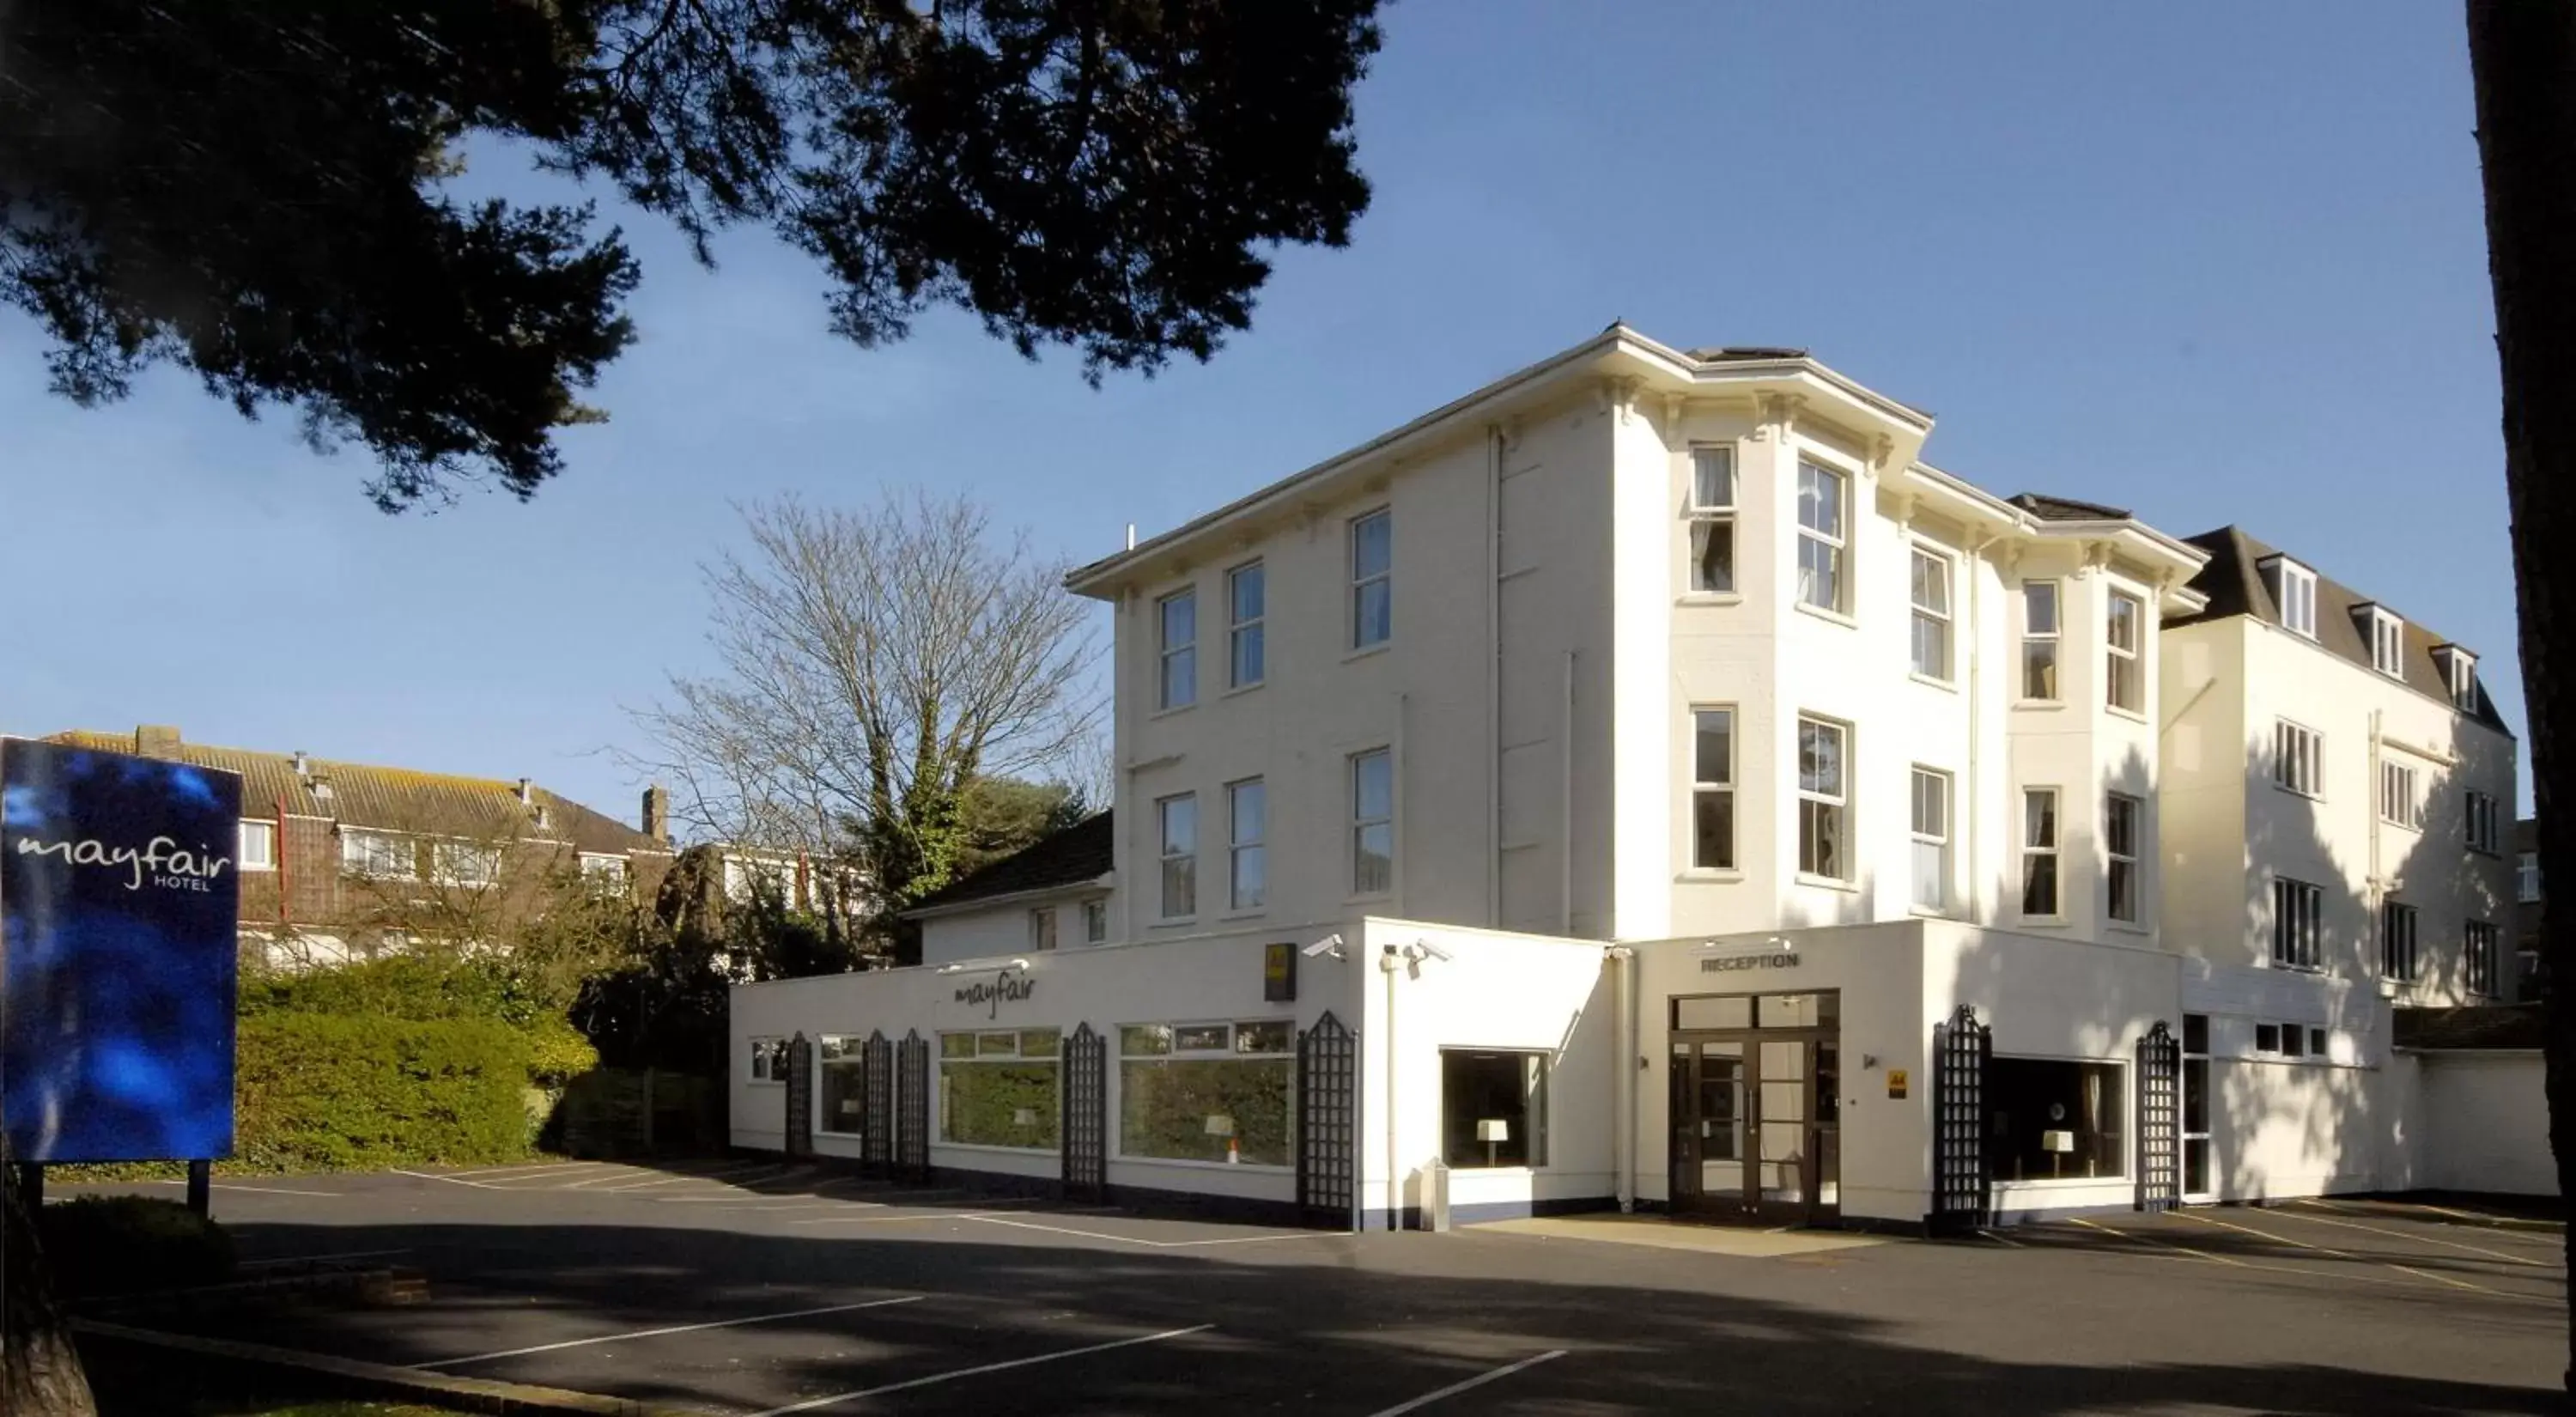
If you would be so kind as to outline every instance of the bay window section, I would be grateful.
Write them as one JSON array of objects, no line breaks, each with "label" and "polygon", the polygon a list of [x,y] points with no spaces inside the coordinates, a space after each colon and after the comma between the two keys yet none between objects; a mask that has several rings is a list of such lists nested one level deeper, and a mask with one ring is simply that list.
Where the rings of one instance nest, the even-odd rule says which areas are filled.
[{"label": "bay window section", "polygon": [[2053,702],[2059,700],[2059,651],[2060,647],[2059,586],[2055,581],[2030,581],[2023,584],[2022,665],[2021,699],[2033,702]]},{"label": "bay window section", "polygon": [[2143,814],[2143,800],[2119,793],[2106,794],[2105,829],[2107,912],[2112,921],[2137,924],[2141,917],[2141,865],[2140,836]]},{"label": "bay window section", "polygon": [[1195,702],[1196,668],[1196,591],[1184,590],[1164,597],[1157,602],[1159,668],[1158,673],[1157,710],[1169,710],[1189,706]]},{"label": "bay window section", "polygon": [[1840,725],[1801,716],[1798,725],[1799,811],[1799,873],[1839,881],[1849,879],[1849,864],[1845,849],[1848,829],[1846,774],[1847,730]]},{"label": "bay window section", "polygon": [[1911,672],[1919,676],[1945,682],[1950,681],[1951,585],[1951,564],[1948,559],[1918,547],[1913,550],[1910,589],[1912,608]]},{"label": "bay window section", "polygon": [[1160,846],[1160,917],[1167,920],[1186,919],[1196,914],[1195,881],[1196,800],[1194,794],[1182,794],[1157,800],[1157,810]]},{"label": "bay window section", "polygon": [[1692,794],[1693,868],[1707,870],[1734,869],[1733,714],[1732,708],[1703,708],[1694,711],[1694,776]]},{"label": "bay window section", "polygon": [[2053,788],[2031,788],[2024,791],[2022,851],[2022,915],[2035,918],[2054,918],[2060,913],[2058,792]]},{"label": "bay window section", "polygon": [[1134,1024],[1120,1027],[1120,1157],[1279,1166],[1291,1165],[1295,1027],[1288,1019],[1240,1022]]},{"label": "bay window section", "polygon": [[2144,712],[2145,680],[2142,658],[2145,614],[2143,604],[2137,597],[2116,590],[2109,595],[2106,625],[2106,696],[2109,706],[2136,714]]},{"label": "bay window section", "polygon": [[1845,553],[1846,548],[1845,477],[1840,473],[1802,459],[1797,470],[1798,558],[1797,598],[1804,605],[1838,614],[1846,612]]},{"label": "bay window section", "polygon": [[1950,875],[1950,774],[1917,766],[1912,773],[1911,806],[1912,859],[1912,904],[1918,909],[1937,912],[1948,907],[1947,891]]},{"label": "bay window section", "polygon": [[1733,447],[1699,447],[1692,450],[1693,469],[1689,523],[1691,542],[1690,590],[1695,593],[1714,594],[1732,593],[1735,589],[1735,512],[1736,504]]},{"label": "bay window section", "polygon": [[1351,757],[1353,895],[1381,895],[1392,890],[1395,847],[1392,761],[1391,750],[1377,749]]},{"label": "bay window section", "polygon": [[1060,1138],[1059,1061],[1062,1031],[1053,1028],[944,1033],[940,1035],[939,1136],[943,1143],[1039,1150],[1056,1150]]}]

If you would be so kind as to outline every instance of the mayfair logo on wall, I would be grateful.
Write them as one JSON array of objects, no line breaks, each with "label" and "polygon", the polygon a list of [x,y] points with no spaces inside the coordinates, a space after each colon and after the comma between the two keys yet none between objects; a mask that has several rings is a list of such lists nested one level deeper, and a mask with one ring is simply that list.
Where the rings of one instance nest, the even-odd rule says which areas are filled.
[{"label": "mayfair logo on wall", "polygon": [[997,1018],[1000,1004],[1004,1002],[1018,1003],[1029,999],[1034,994],[1034,981],[1020,973],[1003,973],[993,980],[961,986],[955,993],[956,1003],[988,1006],[988,1017]]},{"label": "mayfair logo on wall", "polygon": [[12,1159],[35,1162],[216,1159],[232,1152],[235,1011],[239,878],[232,857],[208,843],[231,843],[240,829],[240,777],[191,764],[28,740],[0,740],[0,999],[0,1110]]}]

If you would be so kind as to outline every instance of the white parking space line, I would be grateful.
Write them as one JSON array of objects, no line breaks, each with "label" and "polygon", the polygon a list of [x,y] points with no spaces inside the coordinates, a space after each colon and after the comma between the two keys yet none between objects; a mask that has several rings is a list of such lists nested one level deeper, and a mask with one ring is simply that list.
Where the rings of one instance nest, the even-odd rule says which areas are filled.
[{"label": "white parking space line", "polygon": [[2426,1235],[2414,1234],[2306,1212],[2280,1206],[2271,1212],[2282,1217],[2317,1224],[2331,1225],[2403,1240],[2451,1248],[2513,1264],[2541,1268],[2556,1268],[2549,1262]]},{"label": "white parking space line", "polygon": [[2418,1269],[2389,1260],[2363,1257],[2342,1250],[2292,1239],[2234,1222],[2224,1221],[2182,1210],[2170,1212],[2181,1218],[2235,1231],[2273,1242],[2356,1263],[2373,1263],[2425,1280],[2457,1288],[2492,1294],[2497,1292],[2484,1286]]},{"label": "white parking space line", "polygon": [[2251,1267],[2248,1262],[2235,1257],[2168,1242],[2125,1231],[2078,1216],[2069,1216],[2070,1223],[2130,1241],[2196,1259],[2238,1267]]},{"label": "white parking space line", "polygon": [[776,1172],[785,1169],[774,1163],[750,1163],[720,1168],[710,1172],[675,1175],[608,1188],[612,1192],[645,1189],[667,1185],[717,1181],[758,1172]]},{"label": "white parking space line", "polygon": [[1202,1332],[1214,1327],[1211,1323],[1193,1326],[942,1373],[890,1384],[810,1399],[755,1413],[750,1417],[782,1417],[872,1396],[923,1387],[971,1377],[1171,1339]]},{"label": "white parking space line", "polygon": [[608,1166],[612,1163],[592,1161],[578,1162],[539,1163],[467,1170],[448,1174],[456,1178],[474,1177],[487,1178],[516,1173],[528,1175],[543,1172],[563,1172]]},{"label": "white parking space line", "polygon": [[386,1249],[273,1257],[239,1261],[237,1268],[270,1267],[293,1264],[396,1256],[412,1253],[409,1248]]},{"label": "white parking space line", "polygon": [[1375,1413],[1370,1417],[1398,1417],[1444,1399],[1564,1356],[1568,1350],[1552,1350],[1489,1371]]},{"label": "white parking space line", "polygon": [[788,1320],[796,1318],[916,1303],[926,1296],[916,1295],[742,1317],[733,1319],[625,1332],[405,1365],[414,1370],[438,1369],[593,1345]]},{"label": "white parking space line", "polygon": [[786,1224],[799,1226],[833,1224],[886,1223],[899,1222],[978,1219],[983,1217],[966,1213],[930,1212],[907,1212],[886,1215],[836,1216],[786,1221]]},{"label": "white parking space line", "polygon": [[986,1215],[971,1215],[966,1217],[986,1223],[1160,1249],[1196,1247],[1321,1238],[1330,1232],[1297,1232],[1191,1240],[1158,1240],[1056,1226]]},{"label": "white parking space line", "polygon": [[[211,1189],[224,1191],[243,1192],[317,1198],[340,1198],[343,1193],[318,1191],[229,1183],[211,1183]],[[148,1180],[144,1184],[172,1186],[183,1186],[188,1183],[183,1180]]]},{"label": "white parking space line", "polygon": [[491,1183],[462,1177],[397,1168],[388,1168],[388,1173],[413,1178],[481,1189],[504,1190],[509,1188]]}]

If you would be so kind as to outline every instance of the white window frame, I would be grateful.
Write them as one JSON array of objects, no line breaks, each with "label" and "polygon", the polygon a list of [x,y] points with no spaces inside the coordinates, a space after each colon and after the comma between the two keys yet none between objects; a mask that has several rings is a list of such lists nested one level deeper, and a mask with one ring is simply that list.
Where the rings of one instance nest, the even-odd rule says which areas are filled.
[{"label": "white window frame", "polygon": [[[1198,885],[1196,876],[1197,804],[1194,791],[1160,797],[1155,801],[1158,838],[1158,918],[1166,923],[1195,919]],[[1176,867],[1187,873],[1187,896],[1174,911],[1174,871]],[[1186,811],[1188,823],[1187,837],[1176,845],[1173,815],[1176,808]]]},{"label": "white window frame", "polygon": [[1911,863],[1911,906],[1916,910],[1940,914],[1950,908],[1953,774],[1918,764],[1910,770],[1910,834],[1913,846]]},{"label": "white window frame", "polygon": [[2516,902],[2523,904],[2539,903],[2542,892],[2537,850],[2517,852],[2516,865]]},{"label": "white window frame", "polygon": [[1028,948],[1033,951],[1054,951],[1058,946],[1058,911],[1055,905],[1050,904],[1031,908],[1028,912]]},{"label": "white window frame", "polygon": [[[1156,707],[1158,713],[1191,707],[1196,703],[1196,658],[1198,618],[1195,586],[1186,586],[1156,598],[1154,605],[1158,657]],[[1173,607],[1187,602],[1189,623],[1187,640],[1174,641],[1170,617]]]},{"label": "white window frame", "polygon": [[1104,897],[1092,897],[1081,902],[1085,945],[1098,945],[1106,942],[1108,934],[1109,901]]},{"label": "white window frame", "polygon": [[[1736,571],[1736,518],[1738,495],[1736,444],[1692,444],[1686,518],[1687,545],[1686,586],[1691,594],[1709,596],[1733,595],[1738,591]],[[1703,538],[1722,537],[1726,540],[1724,584],[1703,583]],[[1710,485],[1709,468],[1722,463],[1723,497],[1715,500],[1703,495]]]},{"label": "white window frame", "polygon": [[[1349,851],[1351,892],[1354,897],[1379,897],[1393,893],[1399,867],[1395,824],[1398,810],[1395,769],[1392,748],[1379,747],[1351,754],[1347,760],[1346,775],[1350,816]],[[1382,827],[1386,835],[1386,881],[1372,886],[1362,876],[1366,833]],[[1371,815],[1365,810],[1363,776],[1371,763],[1383,763],[1386,776],[1386,810],[1383,816]]]},{"label": "white window frame", "polygon": [[[2064,598],[2062,582],[2051,577],[2021,581],[2020,609],[2020,653],[2017,660],[2017,702],[2029,704],[2063,702],[2065,687],[2063,682],[2064,662],[2063,652]],[[2030,692],[2033,650],[2046,649],[2052,692],[2042,696]],[[2049,610],[2049,628],[2043,631],[2033,628],[2032,595],[2044,591]]]},{"label": "white window frame", "polygon": [[2424,824],[2424,806],[2417,784],[2417,773],[2412,765],[2389,758],[2382,758],[2380,775],[2379,810],[2383,821],[2413,830],[2421,830]]},{"label": "white window frame", "polygon": [[2500,854],[2500,813],[2498,800],[2489,794],[2471,788],[2465,794],[2465,838],[2468,849],[2489,855]]},{"label": "white window frame", "polygon": [[[343,826],[340,830],[340,860],[343,871],[376,880],[415,880],[419,878],[418,841],[408,834],[370,828]],[[380,865],[369,843],[383,845],[401,864]]]},{"label": "white window frame", "polygon": [[439,884],[471,889],[483,889],[498,885],[504,868],[502,848],[496,846],[471,842],[439,841],[432,844],[431,861],[434,879]]},{"label": "white window frame", "polygon": [[2414,906],[2391,897],[2384,897],[2381,901],[2379,923],[2380,943],[2379,978],[2393,982],[2411,984],[2420,980],[2421,960],[2419,945],[2419,912]]},{"label": "white window frame", "polygon": [[[1850,582],[1851,474],[1803,454],[1797,460],[1795,495],[1799,553],[1796,568],[1796,600],[1802,607],[1848,618],[1852,599]],[[1830,479],[1833,492],[1830,500],[1833,525],[1829,528],[1812,525],[1808,518],[1810,480]],[[1808,547],[1814,546],[1822,570],[1830,576],[1829,594],[1822,601],[1813,596],[1817,587],[1807,563]]]},{"label": "white window frame", "polygon": [[2273,557],[2266,568],[2282,628],[2312,641],[2316,639],[2317,577],[2312,570],[2286,557]]},{"label": "white window frame", "polygon": [[[236,846],[236,869],[245,872],[270,872],[276,870],[279,827],[279,822],[262,819],[240,819]],[[254,842],[259,844],[254,851]]]},{"label": "white window frame", "polygon": [[2476,670],[2476,656],[2455,646],[2447,646],[2442,650],[2443,664],[2451,700],[2455,708],[2463,712],[2474,713],[2478,706]]},{"label": "white window frame", "polygon": [[[1687,816],[1691,870],[1722,872],[1737,870],[1735,819],[1734,808],[1737,747],[1737,719],[1734,705],[1697,705],[1691,710],[1689,758],[1693,769]],[[1725,799],[1727,830],[1711,860],[1701,833],[1701,805],[1704,800]],[[1711,765],[1702,752],[1701,721],[1711,718],[1724,720],[1725,761]]]},{"label": "white window frame", "polygon": [[[1946,684],[1953,680],[1952,649],[1954,614],[1955,563],[1952,558],[1921,543],[1913,544],[1909,574],[1909,597],[1912,609],[1909,651],[1912,674]],[[1929,602],[1925,593],[1927,586],[1935,593]],[[1930,648],[1930,664],[1926,663],[1927,640]]]},{"label": "white window frame", "polygon": [[[1228,649],[1227,672],[1229,689],[1247,689],[1266,682],[1266,566],[1259,559],[1231,568],[1225,577],[1228,624]],[[1242,587],[1247,576],[1254,577],[1257,600],[1252,615],[1242,615]],[[1249,673],[1244,672],[1247,646],[1254,662]]]},{"label": "white window frame", "polygon": [[748,1082],[763,1085],[784,1085],[787,1080],[785,1069],[787,1062],[787,1039],[775,1036],[754,1036],[747,1039],[750,1051]]},{"label": "white window frame", "polygon": [[[2121,792],[2106,792],[2105,799],[2103,847],[2106,865],[2104,908],[2107,918],[2121,924],[2142,925],[2144,921],[2144,860],[2146,856],[2143,839],[2147,829],[2146,799]],[[2120,832],[2114,827],[2123,806],[2128,810],[2128,851],[2120,851]],[[2127,878],[2129,914],[2119,913],[2123,867]]]},{"label": "white window frame", "polygon": [[[2133,593],[2113,588],[2106,596],[2104,613],[2105,675],[2105,706],[2130,714],[2145,714],[2147,693],[2143,649],[2148,632],[2144,599]],[[2123,606],[2130,611],[2130,642],[2124,645],[2118,632]],[[2125,682],[2129,691],[2125,698],[2120,690]]]},{"label": "white window frame", "polygon": [[2273,781],[2276,788],[2304,796],[2321,799],[2323,780],[2323,735],[2317,731],[2288,718],[2275,718]]},{"label": "white window frame", "polygon": [[[1258,776],[1225,784],[1228,819],[1228,910],[1235,913],[1256,912],[1266,906],[1266,787],[1264,779]],[[1245,888],[1245,865],[1257,865],[1259,880],[1248,894]],[[1245,809],[1248,793],[1252,808],[1248,824]]]},{"label": "white window frame", "polygon": [[[2216,1103],[2211,1086],[2210,1052],[2212,1019],[2206,1014],[2185,1014],[2181,1035],[2181,1094],[2176,1099],[2176,1120],[2180,1142],[2176,1158],[2179,1168],[2178,1184],[2187,1198],[2206,1198],[2214,1195],[2215,1156],[2212,1149],[2211,1118]],[[2190,1151],[2194,1141],[2201,1146],[2201,1187],[2191,1188]],[[2199,1126],[2193,1127],[2190,1118],[2189,1098],[2196,1077],[2202,1104]],[[2198,1020],[2198,1048],[2193,1046],[2194,1020]]]},{"label": "white window frame", "polygon": [[[2019,911],[2024,920],[2051,921],[2065,919],[2067,887],[2063,858],[2063,794],[2057,786],[2027,786],[2022,790],[2018,857],[2021,865]],[[2034,868],[2045,866],[2049,898],[2046,909],[2032,909],[2032,888],[2035,882]],[[2046,813],[2036,816],[2033,809],[2045,801]]]},{"label": "white window frame", "polygon": [[2284,876],[2275,876],[2272,883],[2273,933],[2270,962],[2274,967],[2313,972],[2321,969],[2324,956],[2323,887]]},{"label": "white window frame", "polygon": [[[1349,646],[1355,652],[1391,643],[1393,623],[1392,602],[1392,569],[1393,559],[1392,508],[1383,506],[1348,519],[1346,560],[1350,587],[1349,614]],[[1386,564],[1381,570],[1365,571],[1360,563],[1362,529],[1372,522],[1383,522],[1386,527]],[[1371,638],[1364,612],[1369,590],[1382,586],[1386,607],[1384,631]]]},{"label": "white window frame", "polygon": [[[1798,876],[1845,885],[1853,880],[1850,845],[1854,837],[1851,821],[1850,790],[1852,776],[1851,725],[1803,712],[1798,717]],[[1834,746],[1834,764],[1829,784],[1824,773],[1808,773],[1806,741],[1810,732],[1819,735],[1819,743],[1829,738]]]},{"label": "white window frame", "polygon": [[2380,673],[2402,681],[2404,677],[2404,622],[2400,617],[2380,607],[2373,606],[2368,609],[2367,636],[2370,644],[2372,665]]},{"label": "white window frame", "polygon": [[2501,964],[2501,930],[2494,922],[2470,920],[2463,925],[2463,980],[2467,992],[2478,997],[2501,997],[2501,981],[2498,974]]}]

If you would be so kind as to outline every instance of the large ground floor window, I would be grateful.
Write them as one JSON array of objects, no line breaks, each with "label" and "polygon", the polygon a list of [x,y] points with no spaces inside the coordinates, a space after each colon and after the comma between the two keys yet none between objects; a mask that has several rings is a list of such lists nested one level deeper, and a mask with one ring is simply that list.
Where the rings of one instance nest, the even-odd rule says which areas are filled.
[{"label": "large ground floor window", "polygon": [[1060,1140],[1059,1065],[1061,1030],[1046,1028],[941,1034],[939,1140],[954,1144],[1055,1150]]},{"label": "large ground floor window", "polygon": [[865,1129],[865,1040],[858,1035],[820,1035],[815,1052],[817,1074],[818,1132],[840,1135],[861,1135]]},{"label": "large ground floor window", "polygon": [[2117,1177],[2124,1174],[2124,1069],[2117,1063],[1997,1057],[1990,1064],[1988,1115],[1996,1179],[2008,1181]]},{"label": "large ground floor window", "polygon": [[1443,1157],[1452,1168],[1532,1167],[1546,1165],[1546,1087],[1548,1055],[1542,1052],[1453,1049],[1441,1051]]},{"label": "large ground floor window", "polygon": [[1288,1020],[1128,1025],[1120,1027],[1120,1153],[1122,1157],[1286,1166],[1291,1164],[1295,1028]]}]

